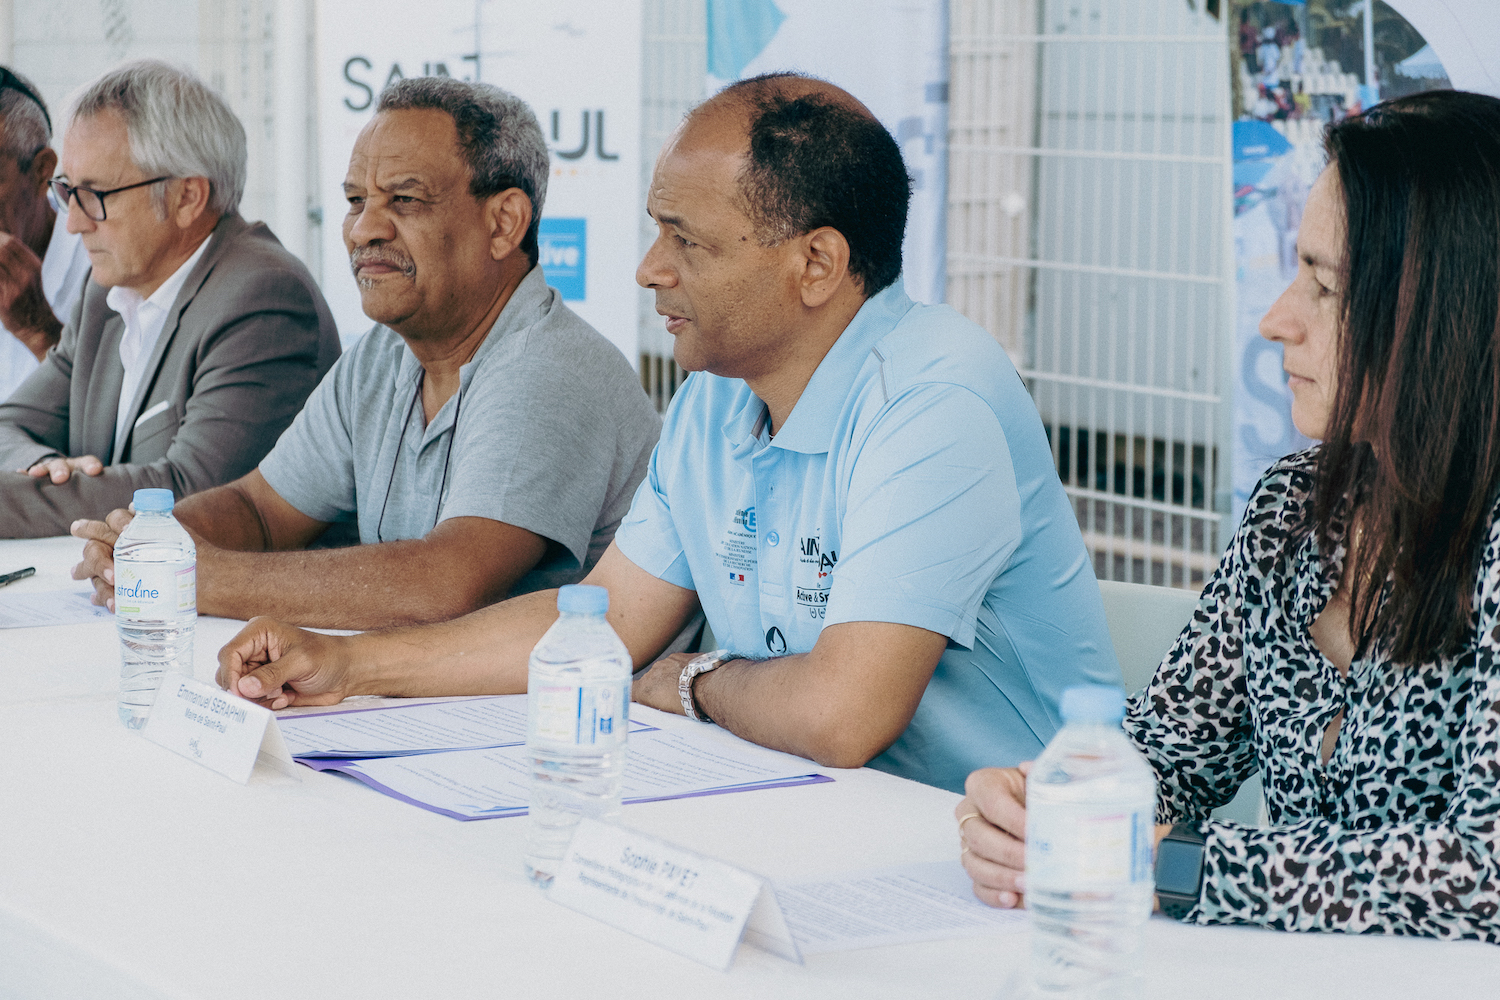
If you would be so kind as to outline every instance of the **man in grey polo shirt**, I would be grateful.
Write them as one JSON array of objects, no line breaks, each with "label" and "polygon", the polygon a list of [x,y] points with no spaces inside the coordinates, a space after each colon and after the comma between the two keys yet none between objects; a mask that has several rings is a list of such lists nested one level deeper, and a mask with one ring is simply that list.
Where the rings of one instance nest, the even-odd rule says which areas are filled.
[{"label": "man in grey polo shirt", "polygon": [[[442,78],[402,80],[382,94],[377,112],[356,141],[345,186],[350,208],[343,230],[366,313],[379,324],[339,361],[259,468],[235,483],[185,499],[175,512],[197,539],[199,612],[238,618],[269,614],[311,626],[365,628],[448,619],[502,598],[578,580],[606,549],[646,469],[660,423],[621,353],[567,308],[537,268],[537,230],[547,182],[547,150],[534,116],[524,103],[497,88]],[[74,576],[94,578],[97,601],[113,603],[112,542],[132,515],[116,510],[103,522],[78,522],[72,530],[88,542]],[[330,525],[357,519],[362,546],[307,550]]]}]

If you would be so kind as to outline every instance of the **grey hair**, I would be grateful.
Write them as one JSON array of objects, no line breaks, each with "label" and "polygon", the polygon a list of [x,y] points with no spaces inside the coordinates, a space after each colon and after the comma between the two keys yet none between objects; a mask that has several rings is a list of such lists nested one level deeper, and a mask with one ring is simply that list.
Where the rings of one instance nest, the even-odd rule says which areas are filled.
[{"label": "grey hair", "polygon": [[[140,60],[123,64],[88,84],[71,98],[66,116],[68,122],[110,111],[120,114],[126,126],[131,157],[137,167],[148,175],[207,178],[210,185],[209,210],[221,216],[236,213],[245,187],[247,156],[246,136],[240,121],[222,98],[190,72],[157,60]],[[152,199],[159,216],[165,215],[165,186],[152,185]]]},{"label": "grey hair", "polygon": [[547,147],[540,127],[531,108],[523,100],[493,85],[458,80],[448,77],[419,77],[398,81],[382,91],[376,112],[429,109],[442,111],[452,116],[458,135],[458,145],[471,173],[470,193],[480,200],[510,188],[518,188],[528,196],[532,206],[532,220],[521,246],[534,266],[539,258],[538,232],[550,170]]},{"label": "grey hair", "polygon": [[[0,92],[0,119],[4,120],[0,132],[0,153],[13,157],[22,171],[29,170],[36,155],[50,143],[51,133],[44,107],[27,95],[8,87]],[[35,94],[40,93],[29,79],[11,70],[12,75]]]}]

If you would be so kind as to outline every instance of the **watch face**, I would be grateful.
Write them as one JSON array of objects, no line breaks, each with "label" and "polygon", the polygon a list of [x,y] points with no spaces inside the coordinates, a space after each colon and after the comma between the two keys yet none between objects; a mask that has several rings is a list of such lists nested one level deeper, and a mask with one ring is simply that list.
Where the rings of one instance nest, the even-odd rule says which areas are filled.
[{"label": "watch face", "polygon": [[1200,888],[1203,849],[1203,845],[1167,839],[1158,844],[1156,867],[1156,887],[1159,892],[1167,892],[1187,896],[1197,896]]}]

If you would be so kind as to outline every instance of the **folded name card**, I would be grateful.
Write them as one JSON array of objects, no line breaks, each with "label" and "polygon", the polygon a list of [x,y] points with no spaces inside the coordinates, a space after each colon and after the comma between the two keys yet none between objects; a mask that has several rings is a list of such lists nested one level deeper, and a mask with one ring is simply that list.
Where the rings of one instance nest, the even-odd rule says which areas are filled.
[{"label": "folded name card", "polygon": [[719,970],[727,970],[741,938],[800,965],[801,956],[769,883],[757,876],[633,830],[588,819],[582,820],[548,893],[554,901]]},{"label": "folded name card", "polygon": [[164,675],[142,734],[152,741],[243,784],[248,782],[258,757],[289,776],[296,777],[296,768],[271,710],[230,694],[213,684],[169,672]]}]

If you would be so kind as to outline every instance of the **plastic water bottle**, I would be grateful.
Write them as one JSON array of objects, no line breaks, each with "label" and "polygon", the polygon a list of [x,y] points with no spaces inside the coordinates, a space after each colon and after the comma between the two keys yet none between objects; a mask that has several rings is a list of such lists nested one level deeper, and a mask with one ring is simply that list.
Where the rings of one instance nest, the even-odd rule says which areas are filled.
[{"label": "plastic water bottle", "polygon": [[1122,732],[1125,695],[1119,687],[1088,685],[1065,689],[1060,705],[1064,725],[1034,764],[1026,785],[1025,903],[1030,914],[1032,975],[1039,995],[1097,1000],[1143,996],[1142,952],[1144,927],[1152,908],[1154,877],[1152,865],[1156,782],[1152,770]]},{"label": "plastic water bottle", "polygon": [[172,514],[175,499],[168,489],[141,489],[134,492],[135,516],[114,545],[115,613],[121,644],[121,678],[117,705],[120,719],[126,726],[137,730],[144,725],[164,672],[193,674],[193,639],[196,620],[196,544]]},{"label": "plastic water bottle", "polygon": [[626,757],[632,662],[628,650],[605,620],[609,596],[604,587],[576,585],[561,587],[557,600],[560,616],[535,647],[529,660],[527,753],[532,773],[525,863],[528,877],[537,885],[549,887],[581,817],[609,820],[618,818],[621,807],[621,783]]}]

